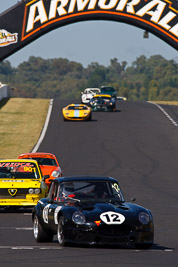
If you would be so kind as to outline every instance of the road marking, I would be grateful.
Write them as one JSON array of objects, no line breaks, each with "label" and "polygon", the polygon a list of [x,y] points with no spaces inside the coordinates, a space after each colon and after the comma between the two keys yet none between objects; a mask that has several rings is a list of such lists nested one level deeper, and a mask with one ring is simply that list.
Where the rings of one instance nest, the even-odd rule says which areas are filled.
[{"label": "road marking", "polygon": [[32,250],[34,248],[32,247],[13,247],[10,249],[15,250],[21,250],[25,249]]},{"label": "road marking", "polygon": [[13,229],[18,230],[33,230],[33,227],[0,227],[0,229],[6,229],[15,230]]},{"label": "road marking", "polygon": [[149,101],[146,102],[153,104],[159,108],[163,113],[171,122],[175,127],[178,127],[178,123],[172,119],[172,118],[161,106],[156,103]]},{"label": "road marking", "polygon": [[[44,246],[46,247],[42,246],[0,246],[0,249],[4,249],[19,250],[33,250],[37,249],[42,250],[60,250],[64,249],[64,247],[56,246]],[[174,252],[174,250],[172,249],[162,249],[164,250],[159,249],[155,249],[141,250],[137,250],[134,249],[130,251],[141,252],[151,252],[149,251],[154,252],[152,251],[157,252]]]},{"label": "road marking", "polygon": [[17,230],[33,230],[33,227],[22,227],[20,228],[14,228]]},{"label": "road marking", "polygon": [[49,122],[52,110],[53,104],[53,99],[51,99],[50,102],[48,112],[44,126],[40,137],[37,143],[31,152],[34,153],[38,150],[39,147],[42,142],[46,132]]},{"label": "road marking", "polygon": [[160,252],[172,252],[175,250],[171,249],[161,249],[163,250],[159,249],[148,249],[144,250],[145,249],[141,250],[134,250],[137,252],[143,251],[147,251]]},{"label": "road marking", "polygon": [[63,249],[62,247],[58,246],[49,246],[45,247],[41,246],[0,246],[0,249],[5,249],[20,250],[32,250],[36,249],[45,250],[59,250]]}]

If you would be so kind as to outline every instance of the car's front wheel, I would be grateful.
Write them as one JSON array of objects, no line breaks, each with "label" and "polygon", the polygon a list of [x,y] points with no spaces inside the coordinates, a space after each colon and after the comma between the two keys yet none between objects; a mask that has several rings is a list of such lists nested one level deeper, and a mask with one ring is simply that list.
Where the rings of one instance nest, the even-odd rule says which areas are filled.
[{"label": "car's front wheel", "polygon": [[89,118],[88,116],[88,121],[91,121],[92,119],[92,115],[90,114]]},{"label": "car's front wheel", "polygon": [[33,222],[33,229],[34,235],[36,242],[51,242],[53,239],[53,234],[49,233],[46,232],[42,227],[36,214],[35,214]]},{"label": "car's front wheel", "polygon": [[66,244],[64,230],[64,218],[62,215],[59,219],[57,231],[57,238],[60,245],[61,246],[65,246]]}]

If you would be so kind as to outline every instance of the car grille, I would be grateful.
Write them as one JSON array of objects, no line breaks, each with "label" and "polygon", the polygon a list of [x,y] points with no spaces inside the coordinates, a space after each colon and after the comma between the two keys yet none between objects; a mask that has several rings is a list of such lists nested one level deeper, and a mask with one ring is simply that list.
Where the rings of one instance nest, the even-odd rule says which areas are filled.
[{"label": "car grille", "polygon": [[110,236],[116,236],[114,237],[118,236],[127,235],[130,233],[131,229],[128,225],[102,225],[98,227],[98,231],[101,235]]},{"label": "car grille", "polygon": [[82,116],[78,117],[69,117],[73,120],[78,120],[83,118],[85,117],[80,117]]},{"label": "car grille", "polygon": [[[5,189],[7,188],[3,189],[1,187],[0,192],[0,199],[13,199],[11,198],[16,199],[14,198],[21,199],[25,199],[27,194],[28,194],[28,189],[26,188],[14,189],[16,188]],[[17,190],[15,194],[14,195],[13,197],[13,192],[11,195],[8,190],[10,190],[11,189]]]},{"label": "car grille", "polygon": [[105,104],[97,104],[97,108],[106,108],[110,105]]}]

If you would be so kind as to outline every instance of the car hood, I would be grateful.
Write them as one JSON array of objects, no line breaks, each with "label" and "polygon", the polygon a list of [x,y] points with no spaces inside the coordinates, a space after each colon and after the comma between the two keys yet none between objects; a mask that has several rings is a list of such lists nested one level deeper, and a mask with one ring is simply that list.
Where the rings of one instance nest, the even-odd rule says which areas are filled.
[{"label": "car hood", "polygon": [[101,104],[108,104],[112,101],[106,101],[102,99],[98,99],[100,100],[94,100],[94,103]]},{"label": "car hood", "polygon": [[117,92],[112,90],[108,90],[107,93],[105,90],[101,90],[101,94],[105,94],[109,95],[113,96],[111,95],[116,95],[117,93]]},{"label": "car hood", "polygon": [[95,220],[99,219],[101,214],[107,212],[112,212],[121,214],[130,220],[133,219],[138,218],[138,215],[140,212],[147,211],[146,209],[138,205],[130,203],[118,203],[120,202],[114,203],[93,203],[88,202],[85,206],[85,203],[81,208],[81,210],[86,217],[87,218],[92,221]]},{"label": "car hood", "polygon": [[90,112],[90,110],[88,109],[84,109],[86,110],[66,110],[65,109],[64,114],[70,117],[80,117],[88,115]]},{"label": "car hood", "polygon": [[94,94],[90,93],[89,93],[84,94],[88,97],[93,97]]}]

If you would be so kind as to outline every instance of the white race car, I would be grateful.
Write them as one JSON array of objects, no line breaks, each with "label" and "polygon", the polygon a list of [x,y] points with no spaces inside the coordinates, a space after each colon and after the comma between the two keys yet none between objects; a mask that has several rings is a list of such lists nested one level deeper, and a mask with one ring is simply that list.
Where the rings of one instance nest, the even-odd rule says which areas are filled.
[{"label": "white race car", "polygon": [[81,102],[84,104],[90,103],[89,102],[93,97],[95,95],[100,93],[101,92],[99,88],[87,88],[84,90],[85,91],[81,93]]}]

